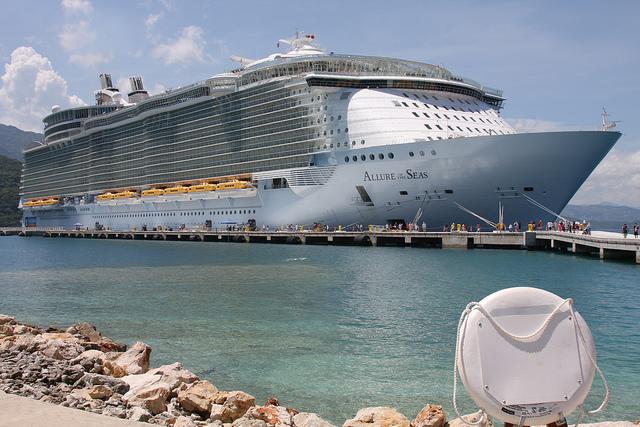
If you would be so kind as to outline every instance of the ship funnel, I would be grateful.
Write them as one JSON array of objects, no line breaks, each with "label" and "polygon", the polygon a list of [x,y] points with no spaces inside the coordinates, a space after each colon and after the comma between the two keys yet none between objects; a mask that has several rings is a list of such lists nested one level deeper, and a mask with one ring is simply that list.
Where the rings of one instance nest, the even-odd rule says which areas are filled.
[{"label": "ship funnel", "polygon": [[131,91],[128,95],[129,103],[136,103],[148,98],[149,97],[148,93],[144,88],[143,84],[142,77],[138,76],[130,76],[129,79]]},{"label": "ship funnel", "polygon": [[113,85],[111,75],[106,73],[103,73],[99,75],[100,85],[101,83],[101,89],[106,89],[111,90],[115,89]]}]

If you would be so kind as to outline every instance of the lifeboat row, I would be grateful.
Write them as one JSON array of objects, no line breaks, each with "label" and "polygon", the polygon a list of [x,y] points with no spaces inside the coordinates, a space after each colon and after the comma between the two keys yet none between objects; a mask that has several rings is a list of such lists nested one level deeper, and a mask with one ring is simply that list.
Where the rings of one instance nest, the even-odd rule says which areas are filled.
[{"label": "lifeboat row", "polygon": [[51,206],[56,205],[60,203],[59,198],[55,197],[49,197],[51,198],[33,199],[28,200],[22,205],[25,207]]},{"label": "lifeboat row", "polygon": [[[176,195],[190,193],[200,193],[218,191],[240,189],[249,189],[254,187],[250,183],[245,181],[234,180],[217,184],[205,183],[187,186],[179,185],[163,188],[153,188],[141,191],[141,197],[153,197],[171,195]],[[121,199],[132,198],[138,195],[137,191],[127,190],[120,192],[109,192],[98,195],[96,200],[101,201]]]}]

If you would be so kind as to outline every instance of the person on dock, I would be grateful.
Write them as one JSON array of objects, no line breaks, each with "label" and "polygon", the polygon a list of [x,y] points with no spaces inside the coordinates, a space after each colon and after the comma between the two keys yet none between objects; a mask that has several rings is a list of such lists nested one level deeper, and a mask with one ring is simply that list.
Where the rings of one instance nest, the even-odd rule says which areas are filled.
[{"label": "person on dock", "polygon": [[640,232],[640,225],[637,223],[635,223],[633,229],[634,238],[638,239]]},{"label": "person on dock", "polygon": [[628,234],[628,227],[626,223],[622,225],[622,233],[624,238],[626,239]]}]

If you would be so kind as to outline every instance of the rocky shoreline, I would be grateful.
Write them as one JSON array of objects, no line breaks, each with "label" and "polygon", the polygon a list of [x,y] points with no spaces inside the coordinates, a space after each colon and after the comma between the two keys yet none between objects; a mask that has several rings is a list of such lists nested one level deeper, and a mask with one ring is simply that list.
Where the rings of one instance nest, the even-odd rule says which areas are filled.
[{"label": "rocky shoreline", "polygon": [[[154,368],[150,366],[151,347],[139,341],[129,348],[104,336],[88,323],[75,324],[64,330],[53,327],[46,328],[20,323],[13,317],[0,314],[0,391],[104,415],[159,425],[179,427],[334,427],[317,414],[303,412],[281,405],[277,398],[271,398],[263,405],[257,404],[254,397],[244,391],[221,391],[208,381],[200,378],[182,366],[179,362]],[[383,407],[364,408],[358,411],[354,418],[344,422],[343,427],[461,427],[465,424],[458,419],[450,420],[440,405],[427,404],[412,421],[393,408]]]}]

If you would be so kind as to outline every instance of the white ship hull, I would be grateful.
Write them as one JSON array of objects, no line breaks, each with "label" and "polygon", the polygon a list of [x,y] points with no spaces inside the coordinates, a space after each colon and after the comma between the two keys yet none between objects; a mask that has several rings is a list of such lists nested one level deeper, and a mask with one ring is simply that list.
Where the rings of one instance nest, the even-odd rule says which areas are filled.
[{"label": "white ship hull", "polygon": [[[560,212],[621,135],[616,132],[585,132],[579,131],[502,135],[404,143],[349,150],[345,155],[335,151],[316,154],[316,165],[311,167],[254,174],[257,189],[163,197],[155,197],[76,205],[35,208],[24,208],[25,224],[43,227],[93,227],[97,224],[115,230],[140,229],[144,227],[199,228],[210,222],[212,228],[224,229],[231,224],[245,224],[250,219],[255,219],[258,226],[266,225],[271,228],[292,224],[310,226],[316,222],[332,226],[356,224],[378,224],[412,221],[418,211],[423,211],[418,223],[426,222],[430,229],[441,229],[444,224],[459,223],[488,225],[461,209],[458,205],[492,221],[497,221],[499,201],[504,204],[505,222],[523,222],[555,219],[552,215],[531,203],[527,197],[536,201],[555,212]],[[274,178],[285,178],[289,185],[285,188],[273,188]]]}]

